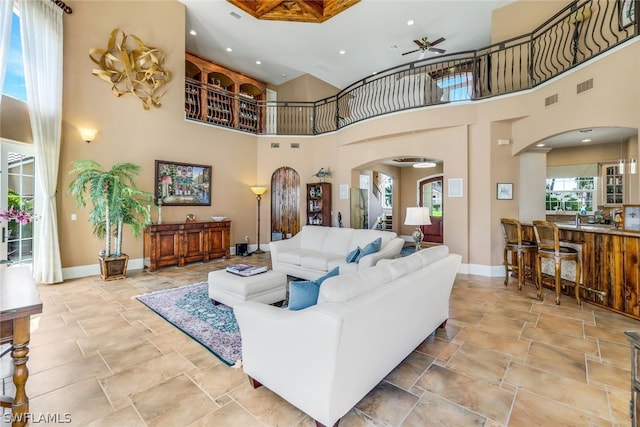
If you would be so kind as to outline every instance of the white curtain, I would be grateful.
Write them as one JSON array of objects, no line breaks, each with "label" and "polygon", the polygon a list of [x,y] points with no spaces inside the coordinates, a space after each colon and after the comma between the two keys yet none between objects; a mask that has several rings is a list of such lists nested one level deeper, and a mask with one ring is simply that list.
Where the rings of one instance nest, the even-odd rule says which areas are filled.
[{"label": "white curtain", "polygon": [[12,17],[13,1],[7,0],[2,0],[0,3],[0,102],[2,97],[1,93],[3,86],[8,59],[8,55],[10,43]]},{"label": "white curtain", "polygon": [[39,239],[37,251],[34,257],[34,278],[36,282],[49,284],[63,281],[58,236],[56,206],[56,192],[61,134],[62,112],[63,55],[63,31],[62,10],[49,0],[19,0],[21,31],[27,100],[33,139],[36,150],[36,181],[43,195],[43,202],[41,208],[37,210],[41,219],[35,223]]}]

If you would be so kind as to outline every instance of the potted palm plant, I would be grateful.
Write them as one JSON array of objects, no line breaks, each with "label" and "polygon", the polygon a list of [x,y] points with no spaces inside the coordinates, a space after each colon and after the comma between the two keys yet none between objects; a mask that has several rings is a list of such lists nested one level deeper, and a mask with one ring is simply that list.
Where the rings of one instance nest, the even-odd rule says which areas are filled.
[{"label": "potted palm plant", "polygon": [[[75,161],[72,170],[68,173],[75,176],[68,188],[68,193],[74,196],[78,206],[83,207],[90,201],[93,207],[90,213],[89,220],[93,226],[93,231],[96,236],[105,239],[105,248],[100,252],[99,259],[101,275],[104,280],[120,279],[126,277],[128,255],[122,253],[122,232],[125,224],[130,226],[134,237],[138,237],[147,225],[151,223],[151,216],[145,205],[152,198],[153,194],[137,189],[136,178],[142,167],[131,163],[117,163],[109,170],[104,170],[97,162],[89,160]],[[112,250],[112,242],[115,238],[115,244]]]}]

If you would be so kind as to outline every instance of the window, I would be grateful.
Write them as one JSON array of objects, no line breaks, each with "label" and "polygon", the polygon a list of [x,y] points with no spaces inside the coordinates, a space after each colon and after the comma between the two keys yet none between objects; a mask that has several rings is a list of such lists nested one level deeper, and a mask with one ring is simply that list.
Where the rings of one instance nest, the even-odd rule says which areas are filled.
[{"label": "window", "polygon": [[26,102],[26,89],[24,75],[24,69],[20,33],[20,20],[15,10],[12,17],[11,36],[8,60],[4,83],[1,93]]},{"label": "window", "polygon": [[442,101],[457,101],[470,100],[473,93],[473,75],[469,72],[463,72],[454,74],[439,78],[437,81],[438,86],[444,90]]},{"label": "window", "polygon": [[546,211],[574,211],[578,212],[584,208],[588,212],[594,212],[594,202],[597,184],[597,177],[572,177],[568,178],[546,178]]}]

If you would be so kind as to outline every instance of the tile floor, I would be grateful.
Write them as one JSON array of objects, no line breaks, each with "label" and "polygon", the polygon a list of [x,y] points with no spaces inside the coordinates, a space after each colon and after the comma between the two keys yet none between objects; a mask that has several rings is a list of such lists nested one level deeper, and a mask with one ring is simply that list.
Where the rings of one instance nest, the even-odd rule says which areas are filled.
[{"label": "tile floor", "polygon": [[[545,302],[536,301],[534,287],[529,284],[519,293],[513,281],[506,289],[501,278],[458,275],[452,293],[450,316],[447,326],[427,339],[339,422],[341,426],[502,426],[562,425],[593,426],[629,425],[630,349],[623,331],[640,328],[640,322],[585,304],[581,307],[566,295],[557,307],[549,289]],[[230,368],[133,298],[138,294],[205,281],[208,272],[245,257],[178,268],[164,268],[155,272],[131,271],[126,280],[104,282],[95,276],[38,288],[45,308],[42,315],[34,317],[27,389],[33,415],[58,414],[58,421],[30,425],[115,426],[313,426],[313,420],[265,388],[251,389],[241,369]],[[268,253],[260,256],[261,262],[269,262]]]}]

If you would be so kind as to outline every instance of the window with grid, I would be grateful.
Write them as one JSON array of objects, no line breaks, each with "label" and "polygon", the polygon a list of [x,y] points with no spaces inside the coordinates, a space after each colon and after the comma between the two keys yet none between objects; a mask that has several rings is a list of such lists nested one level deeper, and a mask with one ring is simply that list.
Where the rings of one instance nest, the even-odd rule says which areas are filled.
[{"label": "window with grid", "polygon": [[584,209],[588,212],[594,212],[594,207],[597,184],[597,177],[546,178],[546,211],[573,211],[578,212]]}]

